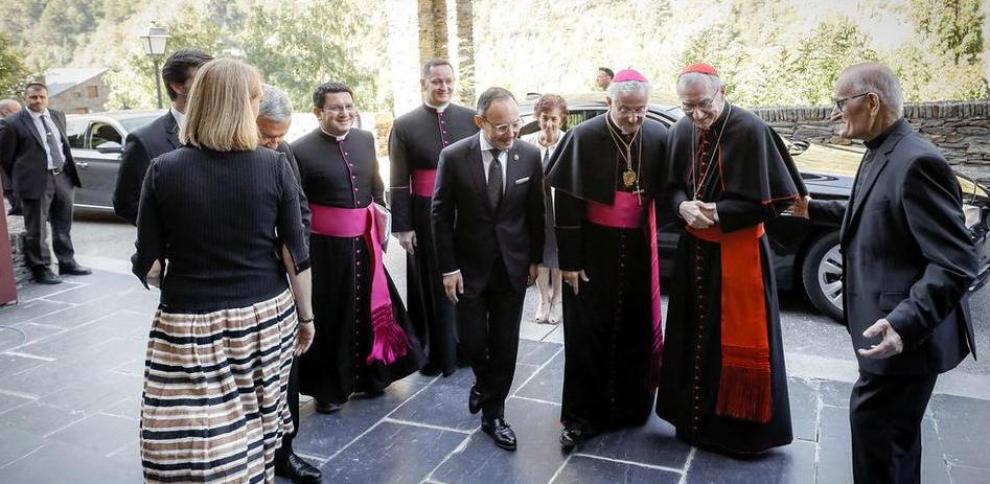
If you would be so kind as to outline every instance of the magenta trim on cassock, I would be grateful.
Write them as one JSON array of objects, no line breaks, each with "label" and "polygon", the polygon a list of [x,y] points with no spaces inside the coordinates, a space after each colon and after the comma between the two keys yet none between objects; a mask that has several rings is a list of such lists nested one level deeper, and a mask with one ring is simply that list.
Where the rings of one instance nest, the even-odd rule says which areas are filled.
[{"label": "magenta trim on cassock", "polygon": [[[659,260],[655,204],[650,198],[644,198],[642,202],[648,205],[648,215],[650,248],[652,325],[653,333],[650,374],[650,382],[653,387],[659,384],[660,366],[662,357],[663,339],[659,272]],[[589,221],[602,226],[627,229],[641,228],[644,211],[644,207],[637,196],[628,192],[616,191],[612,206],[586,200],[586,217]]]},{"label": "magenta trim on cassock", "polygon": [[377,360],[387,365],[406,355],[408,340],[402,329],[395,320],[383,262],[383,250],[377,235],[378,231],[374,203],[365,208],[349,209],[322,205],[310,202],[310,207],[312,216],[311,229],[314,234],[336,237],[362,237],[368,250],[371,268],[371,294],[370,309],[373,338],[372,348],[366,360],[368,365]]}]

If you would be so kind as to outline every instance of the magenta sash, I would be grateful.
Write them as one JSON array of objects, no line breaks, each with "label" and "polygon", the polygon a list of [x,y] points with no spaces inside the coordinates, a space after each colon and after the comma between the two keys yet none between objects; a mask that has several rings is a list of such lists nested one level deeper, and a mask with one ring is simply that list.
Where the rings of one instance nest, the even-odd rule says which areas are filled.
[{"label": "magenta sash", "polygon": [[437,170],[414,170],[412,174],[412,180],[411,184],[412,188],[412,193],[417,196],[423,197],[432,198],[434,190]]},{"label": "magenta sash", "polygon": [[349,209],[322,205],[310,202],[312,216],[311,229],[314,234],[336,237],[363,237],[369,256],[371,268],[371,324],[373,332],[372,348],[366,360],[369,365],[377,359],[387,365],[406,355],[408,340],[403,330],[395,320],[382,257],[383,251],[379,240],[374,205],[370,204],[367,208]]},{"label": "magenta sash", "polygon": [[[662,357],[663,339],[659,271],[659,261],[655,204],[650,198],[645,198],[644,202],[648,205],[648,215],[650,248],[652,325],[653,335],[649,380],[652,387],[659,385],[660,367]],[[586,201],[586,216],[587,220],[598,225],[615,228],[632,229],[641,227],[644,213],[644,207],[640,202],[639,197],[628,192],[616,191],[612,205],[601,204],[590,200]]]}]

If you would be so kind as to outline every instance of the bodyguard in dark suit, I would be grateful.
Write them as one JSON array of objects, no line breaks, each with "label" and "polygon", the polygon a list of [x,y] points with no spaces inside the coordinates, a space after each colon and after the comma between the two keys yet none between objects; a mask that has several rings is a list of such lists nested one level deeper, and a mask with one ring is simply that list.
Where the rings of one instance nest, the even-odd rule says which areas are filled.
[{"label": "bodyguard in dark suit", "polygon": [[25,90],[26,109],[14,116],[0,121],[0,163],[11,176],[23,209],[26,233],[24,250],[26,263],[31,269],[36,283],[57,284],[62,280],[50,270],[50,256],[47,246],[45,225],[50,222],[52,229],[53,248],[58,261],[60,274],[85,275],[91,272],[76,263],[70,235],[72,221],[74,188],[81,186],[65,132],[65,113],[48,109],[48,91],[45,85],[32,82]]},{"label": "bodyguard in dark suit", "polygon": [[113,197],[114,213],[136,226],[138,207],[143,179],[151,160],[180,146],[178,134],[184,119],[184,114],[189,91],[198,68],[213,58],[209,55],[197,49],[181,49],[172,54],[164,64],[161,75],[172,104],[169,111],[148,125],[128,134],[124,146],[118,171],[118,176]]},{"label": "bodyguard in dark suit", "polygon": [[477,379],[469,395],[469,412],[482,411],[482,428],[501,449],[516,450],[516,436],[504,418],[504,402],[508,395],[514,373],[525,288],[535,281],[544,243],[544,213],[542,167],[538,148],[515,139],[521,126],[517,104],[511,93],[501,88],[490,88],[480,95],[475,123],[483,132],[454,143],[441,151],[432,206],[432,220],[436,250],[446,293],[456,305],[456,317],[460,342]]},{"label": "bodyguard in dark suit", "polygon": [[860,64],[846,69],[836,82],[832,120],[840,123],[839,136],[864,140],[868,149],[857,174],[850,202],[812,201],[795,208],[795,213],[816,220],[842,222],[841,243],[843,258],[843,298],[845,318],[859,360],[860,376],[852,391],[850,402],[854,478],[857,483],[920,483],[921,453],[921,422],[938,375],[955,367],[975,348],[966,292],[978,273],[975,251],[965,227],[959,183],[938,149],[915,132],[903,118],[902,91],[893,71],[879,64]]}]

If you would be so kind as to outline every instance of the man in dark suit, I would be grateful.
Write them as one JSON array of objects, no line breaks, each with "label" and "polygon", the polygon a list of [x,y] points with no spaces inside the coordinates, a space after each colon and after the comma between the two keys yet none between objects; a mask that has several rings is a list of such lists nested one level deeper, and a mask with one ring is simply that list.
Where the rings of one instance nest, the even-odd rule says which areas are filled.
[{"label": "man in dark suit", "polygon": [[508,395],[514,373],[525,288],[535,280],[544,244],[544,213],[542,167],[538,148],[515,140],[521,126],[518,106],[511,93],[501,88],[490,88],[480,95],[475,123],[482,133],[458,141],[441,151],[432,206],[434,241],[446,294],[456,305],[456,317],[460,342],[475,374],[476,381],[469,395],[469,412],[482,411],[482,428],[501,449],[516,450],[516,436],[504,418],[504,402]]},{"label": "man in dark suit", "polygon": [[[289,144],[283,140],[291,125],[293,109],[286,93],[269,85],[264,85],[257,121],[261,146],[284,153],[297,182],[301,181],[298,165]],[[299,404],[298,354],[292,362],[287,392],[287,399],[294,426],[293,432],[283,435],[281,447],[275,452],[275,474],[289,479],[294,483],[312,483],[321,482],[321,472],[294,453],[292,443],[298,432],[300,423]],[[301,320],[298,326],[300,340],[305,341],[307,346],[312,342],[315,334],[315,326],[312,320],[308,322]],[[308,241],[311,218],[311,213],[300,185],[299,195],[302,220]]]},{"label": "man in dark suit", "polygon": [[852,391],[850,403],[854,479],[858,483],[920,483],[921,461],[921,422],[938,375],[957,366],[975,348],[966,292],[978,273],[974,247],[968,235],[961,207],[961,191],[954,173],[936,147],[915,132],[903,117],[903,95],[895,74],[881,64],[859,64],[846,69],[836,82],[832,120],[839,123],[838,134],[844,138],[863,139],[868,149],[857,174],[850,202],[806,200],[793,209],[795,215],[842,223],[843,297],[845,320],[857,353],[861,374]]},{"label": "man in dark suit", "polygon": [[51,222],[53,246],[61,275],[88,275],[91,271],[76,264],[70,235],[73,211],[74,187],[81,186],[65,132],[66,120],[64,113],[48,109],[48,90],[44,84],[32,83],[26,87],[24,96],[27,109],[0,122],[0,164],[12,179],[24,213],[25,229],[25,259],[36,282],[44,284],[58,284],[62,279],[50,270],[50,256],[47,246],[45,225]]},{"label": "man in dark suit", "polygon": [[179,147],[178,132],[184,122],[184,115],[189,92],[199,67],[213,59],[208,53],[195,49],[180,49],[169,56],[162,69],[161,75],[172,104],[169,111],[148,125],[128,134],[123,150],[113,197],[114,212],[135,226],[143,178],[152,159]]}]

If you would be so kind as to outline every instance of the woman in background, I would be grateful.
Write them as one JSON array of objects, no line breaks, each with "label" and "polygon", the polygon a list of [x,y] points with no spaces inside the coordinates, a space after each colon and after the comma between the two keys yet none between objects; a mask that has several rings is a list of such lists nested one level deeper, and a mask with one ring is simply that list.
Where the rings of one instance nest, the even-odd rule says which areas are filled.
[{"label": "woman in background", "polygon": [[[536,282],[539,292],[540,298],[534,322],[541,323],[558,324],[562,316],[561,272],[558,265],[553,206],[553,196],[550,186],[545,185],[546,221],[546,234],[543,257]],[[567,113],[566,101],[560,95],[546,94],[539,98],[534,108],[534,113],[538,121],[540,130],[520,138],[539,147],[545,172],[548,168],[548,163],[557,145],[564,133],[562,129],[566,127]]]}]

